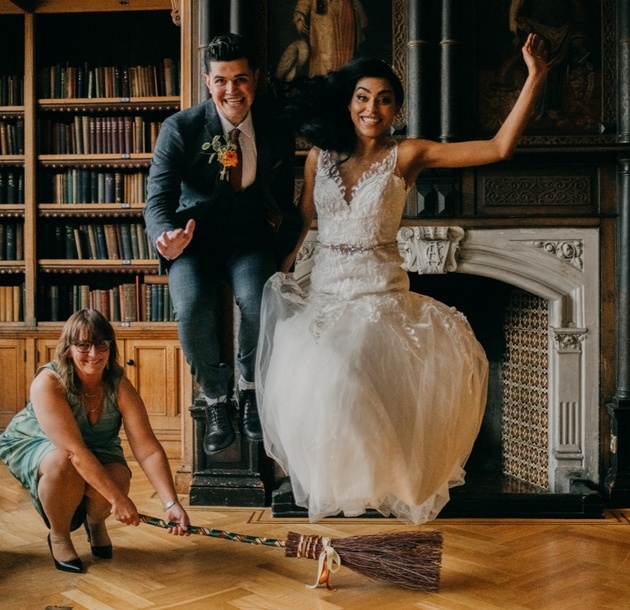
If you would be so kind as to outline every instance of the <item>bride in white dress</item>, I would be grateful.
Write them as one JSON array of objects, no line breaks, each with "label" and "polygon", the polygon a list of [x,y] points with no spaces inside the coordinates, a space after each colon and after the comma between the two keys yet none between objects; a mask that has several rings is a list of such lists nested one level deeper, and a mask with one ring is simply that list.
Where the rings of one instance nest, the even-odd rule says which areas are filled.
[{"label": "bride in white dress", "polygon": [[307,508],[311,522],[340,513],[353,517],[371,509],[417,524],[434,519],[449,500],[449,487],[464,484],[464,467],[480,427],[486,400],[487,359],[463,314],[431,298],[411,292],[396,241],[408,189],[423,169],[431,167],[462,167],[493,162],[510,157],[529,118],[547,72],[541,40],[531,35],[522,49],[529,74],[517,102],[496,136],[492,140],[445,144],[418,139],[394,140],[389,133],[403,99],[402,85],[387,63],[359,58],[328,77],[326,84],[336,105],[320,100],[322,119],[310,122],[304,133],[315,145],[307,157],[300,207],[304,220],[304,238],[316,213],[319,243],[308,294],[302,290],[288,273],[300,247],[283,263],[282,271],[270,278],[265,289],[257,364],[257,394],[266,451],[290,477],[296,504]]}]

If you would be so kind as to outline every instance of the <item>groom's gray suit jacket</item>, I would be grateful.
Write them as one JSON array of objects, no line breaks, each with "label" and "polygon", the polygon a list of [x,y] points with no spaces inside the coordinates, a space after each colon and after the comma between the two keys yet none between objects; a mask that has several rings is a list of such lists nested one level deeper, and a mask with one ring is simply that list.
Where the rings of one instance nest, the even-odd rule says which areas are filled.
[{"label": "groom's gray suit jacket", "polygon": [[278,262],[293,249],[301,231],[301,220],[294,204],[294,170],[295,136],[281,120],[274,102],[257,97],[251,109],[256,138],[257,163],[255,184],[239,193],[235,193],[226,179],[220,179],[221,163],[215,158],[209,163],[212,147],[204,151],[203,144],[211,141],[215,135],[224,135],[215,104],[211,99],[169,116],[163,123],[155,146],[151,164],[147,200],[144,212],[147,233],[154,245],[161,232],[184,226],[189,218],[195,218],[196,226],[191,247],[197,249],[219,244],[222,249],[250,240],[265,240],[271,243]]}]

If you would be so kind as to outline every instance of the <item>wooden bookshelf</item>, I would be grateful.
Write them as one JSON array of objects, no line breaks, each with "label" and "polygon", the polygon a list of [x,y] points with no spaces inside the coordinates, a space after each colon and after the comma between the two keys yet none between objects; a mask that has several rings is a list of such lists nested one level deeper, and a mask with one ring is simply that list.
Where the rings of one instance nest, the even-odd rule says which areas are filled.
[{"label": "wooden bookshelf", "polygon": [[[26,342],[20,333],[24,325],[24,302],[26,269],[24,244],[26,207],[24,202],[25,170],[26,159],[24,145],[26,108],[24,95],[25,57],[25,16],[13,5],[7,6],[3,3],[0,7],[0,105],[0,329],[9,336],[0,339],[0,365],[4,374],[0,378],[0,425],[4,424],[24,401],[26,396],[26,371],[25,354]],[[20,226],[20,246],[19,261],[15,247],[15,229]],[[12,234],[14,242],[11,248],[11,256],[7,257],[7,233]],[[15,141],[19,131],[19,141]]]},{"label": "wooden bookshelf", "polygon": [[[67,312],[84,305],[87,297],[91,307],[108,300],[108,316],[124,285],[138,290],[127,305],[136,309],[119,319],[111,318],[117,333],[123,365],[145,400],[153,423],[171,458],[181,458],[181,416],[192,402],[192,381],[178,341],[164,276],[159,276],[156,255],[148,245],[138,246],[152,148],[162,120],[181,108],[181,30],[172,20],[169,0],[95,1],[44,0],[30,4],[0,0],[0,149],[0,205],[0,233],[14,234],[19,224],[21,260],[6,260],[0,242],[0,365],[4,372],[0,385],[0,431],[27,400],[29,384],[37,367],[48,361]],[[46,244],[62,229],[79,240],[95,226],[109,226],[118,249],[103,258],[86,249],[86,242],[75,242],[75,257],[53,257]],[[18,121],[20,149],[3,147],[2,131],[14,141]],[[19,193],[7,198],[7,176],[19,177]],[[104,192],[102,185],[113,178],[119,187],[114,194]],[[55,294],[74,295],[74,301],[53,304]],[[15,322],[15,293],[19,293],[19,319]],[[131,135],[117,129],[130,126],[137,131]],[[96,125],[104,131],[95,139]],[[130,234],[134,235],[134,246],[130,251]]]}]

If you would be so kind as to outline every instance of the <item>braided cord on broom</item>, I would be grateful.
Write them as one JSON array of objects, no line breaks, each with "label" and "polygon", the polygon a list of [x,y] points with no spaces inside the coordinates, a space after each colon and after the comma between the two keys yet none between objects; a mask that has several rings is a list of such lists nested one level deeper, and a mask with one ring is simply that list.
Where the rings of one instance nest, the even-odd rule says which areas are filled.
[{"label": "braided cord on broom", "polygon": [[[417,531],[386,533],[331,539],[316,535],[305,535],[289,531],[287,541],[240,534],[190,525],[188,533],[251,544],[285,548],[285,557],[302,557],[319,560],[319,569],[317,581],[313,586],[324,585],[330,590],[329,579],[330,573],[336,571],[341,564],[369,578],[387,582],[411,589],[429,591],[438,590],[442,552],[442,534],[438,531]],[[141,514],[139,519],[144,523],[168,529],[178,524]]]},{"label": "braided cord on broom", "polygon": [[[270,546],[284,548],[285,542],[281,540],[240,534],[214,529],[210,529],[193,525],[189,525],[187,531],[191,534],[203,535],[215,538],[239,542],[256,545]],[[162,519],[141,514],[139,514],[140,520],[144,523],[160,527],[167,529],[178,525],[177,523],[167,522]]]}]

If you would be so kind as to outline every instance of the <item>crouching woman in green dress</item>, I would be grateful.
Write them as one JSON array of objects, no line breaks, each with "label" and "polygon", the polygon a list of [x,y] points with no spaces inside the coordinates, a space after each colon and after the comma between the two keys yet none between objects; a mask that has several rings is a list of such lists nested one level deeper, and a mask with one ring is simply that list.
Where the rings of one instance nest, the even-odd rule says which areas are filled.
[{"label": "crouching woman in green dress", "polygon": [[166,454],[151,427],[144,403],[118,363],[118,351],[113,327],[98,310],[84,309],[73,314],[64,325],[53,361],[39,368],[31,385],[30,402],[12,420],[0,438],[0,456],[11,472],[30,492],[35,506],[49,528],[48,544],[56,568],[67,572],[83,572],[83,565],[72,543],[71,532],[84,525],[93,556],[109,559],[113,553],[105,522],[110,513],[121,523],[136,525],[140,523],[138,511],[129,494],[131,475],[121,445],[120,430],[123,426],[133,454],[163,502],[167,520],[179,524],[169,530],[173,534],[184,535],[190,522],[186,512],[179,502]]}]

